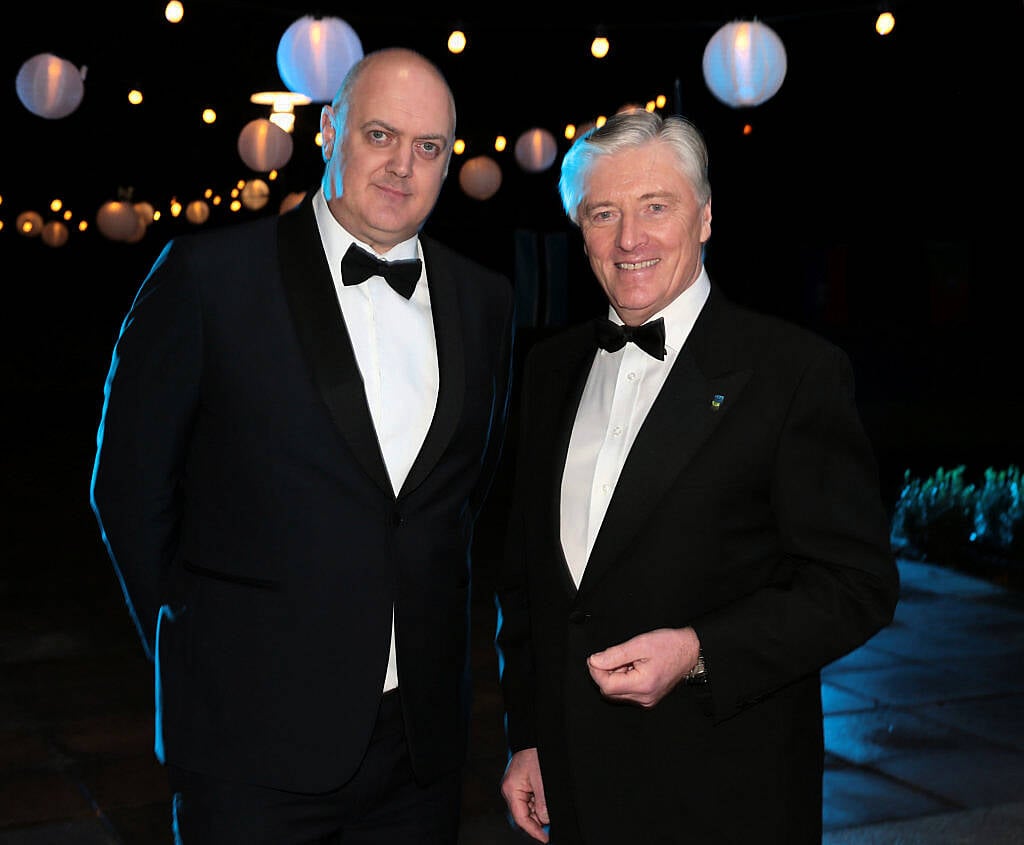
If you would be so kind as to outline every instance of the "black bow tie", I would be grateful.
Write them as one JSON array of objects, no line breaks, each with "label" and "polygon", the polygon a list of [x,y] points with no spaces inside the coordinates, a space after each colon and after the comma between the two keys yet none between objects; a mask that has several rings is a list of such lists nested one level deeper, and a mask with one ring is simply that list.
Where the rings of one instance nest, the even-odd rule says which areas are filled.
[{"label": "black bow tie", "polygon": [[605,318],[598,318],[594,323],[596,338],[599,346],[609,352],[614,352],[620,349],[628,342],[633,342],[648,354],[659,360],[664,360],[666,352],[664,318],[659,318],[636,327],[618,324]]},{"label": "black bow tie", "polygon": [[411,297],[421,273],[421,263],[420,259],[401,260],[389,262],[378,258],[352,242],[342,260],[341,268],[344,285],[358,285],[372,276],[382,276],[394,290],[406,299]]}]

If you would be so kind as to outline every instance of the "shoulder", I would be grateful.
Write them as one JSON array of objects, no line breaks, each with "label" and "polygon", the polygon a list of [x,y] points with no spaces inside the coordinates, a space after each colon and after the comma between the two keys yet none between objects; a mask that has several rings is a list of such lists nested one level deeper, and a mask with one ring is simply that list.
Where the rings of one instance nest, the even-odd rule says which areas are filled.
[{"label": "shoulder", "polygon": [[728,299],[719,291],[709,302],[711,309],[710,314],[713,332],[725,332],[741,352],[758,360],[793,359],[809,359],[825,357],[844,357],[845,353],[832,341],[820,334],[790,319],[756,310]]},{"label": "shoulder", "polygon": [[480,282],[510,289],[511,283],[507,276],[465,255],[433,237],[420,234],[420,240],[428,270],[440,268],[471,279],[476,283]]}]

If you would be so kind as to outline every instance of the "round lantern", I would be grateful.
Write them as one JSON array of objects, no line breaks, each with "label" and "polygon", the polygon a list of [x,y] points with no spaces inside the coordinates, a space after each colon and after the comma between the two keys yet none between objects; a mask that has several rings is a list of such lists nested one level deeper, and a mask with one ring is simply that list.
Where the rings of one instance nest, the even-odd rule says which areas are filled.
[{"label": "round lantern", "polygon": [[787,68],[786,51],[780,38],[771,28],[758,21],[735,21],[724,25],[714,33],[705,48],[703,56],[703,75],[708,88],[717,99],[734,108],[757,106],[775,95],[783,83]]},{"label": "round lantern", "polygon": [[277,65],[281,79],[289,90],[309,96],[313,101],[326,103],[332,100],[347,72],[364,54],[359,37],[348,23],[338,17],[316,17],[306,15],[293,22],[282,35],[277,48]]},{"label": "round lantern", "polygon": [[53,220],[48,222],[42,227],[41,238],[44,243],[51,247],[59,247],[63,245],[68,241],[69,233],[67,226],[61,221],[57,220]]},{"label": "round lantern", "polygon": [[268,203],[270,190],[266,182],[260,179],[250,179],[243,187],[241,191],[241,200],[244,207],[250,210],[258,210],[264,207]]},{"label": "round lantern", "polygon": [[78,107],[83,97],[85,69],[79,70],[68,61],[49,53],[39,53],[23,63],[16,77],[16,89],[18,98],[29,111],[43,118],[56,119],[66,117]]},{"label": "round lantern", "polygon": [[197,199],[192,201],[186,206],[185,213],[186,219],[190,222],[197,225],[205,223],[210,215],[210,208],[208,203],[204,200]]},{"label": "round lantern", "polygon": [[528,172],[540,172],[545,170],[553,164],[557,153],[557,146],[553,135],[548,130],[541,128],[533,128],[523,133],[518,139],[515,145],[514,152],[515,157],[520,166]]},{"label": "round lantern", "polygon": [[140,226],[139,216],[130,202],[112,201],[105,202],[98,210],[96,220],[98,228],[107,238],[117,241],[127,241],[135,236]]},{"label": "round lantern", "polygon": [[149,224],[153,222],[155,214],[155,209],[151,203],[143,201],[133,203],[133,207],[136,213],[142,221],[147,228]]},{"label": "round lantern", "polygon": [[305,197],[305,191],[301,191],[299,192],[291,192],[284,197],[279,207],[279,213],[283,214],[289,211],[299,205]]},{"label": "round lantern", "polygon": [[258,118],[251,121],[244,126],[239,135],[237,144],[239,153],[244,163],[254,171],[266,172],[283,167],[290,160],[293,150],[293,141],[291,135],[268,119]]},{"label": "round lantern", "polygon": [[136,227],[134,232],[123,240],[126,242],[133,244],[141,241],[145,235],[148,227],[148,224],[143,215],[136,211]]},{"label": "round lantern", "polygon": [[471,158],[464,163],[459,172],[459,184],[467,195],[478,200],[486,200],[493,196],[500,187],[502,180],[502,173],[499,165],[490,157],[482,155]]},{"label": "round lantern", "polygon": [[34,211],[26,211],[19,214],[16,219],[16,227],[18,232],[23,235],[30,237],[35,237],[41,234],[43,226],[43,221],[41,215]]}]

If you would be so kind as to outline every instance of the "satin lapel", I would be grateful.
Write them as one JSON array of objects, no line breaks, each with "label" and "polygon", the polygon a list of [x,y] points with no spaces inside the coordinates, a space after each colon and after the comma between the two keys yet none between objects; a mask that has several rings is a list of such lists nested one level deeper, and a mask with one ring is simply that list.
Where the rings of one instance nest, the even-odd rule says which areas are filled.
[{"label": "satin lapel", "polygon": [[280,270],[297,335],[315,383],[334,421],[356,459],[376,484],[390,495],[392,490],[367,403],[363,384],[319,235],[310,193],[297,209],[280,216],[278,232]]},{"label": "satin lapel", "polygon": [[563,585],[568,595],[576,596],[577,588],[564,555],[560,539],[560,522],[561,486],[568,450],[578,408],[589,374],[594,355],[597,350],[592,331],[588,329],[582,333],[583,343],[572,343],[549,368],[548,392],[544,393],[546,406],[559,410],[552,417],[551,422],[554,427],[550,434],[551,458],[547,463],[550,472],[546,486],[539,489],[546,492],[549,510],[549,523],[552,527],[553,542],[558,551]]},{"label": "satin lapel", "polygon": [[438,258],[430,238],[420,237],[429,282],[430,300],[438,355],[439,385],[436,410],[423,444],[403,485],[400,495],[405,495],[422,483],[437,463],[450,442],[462,412],[465,393],[465,361],[464,334],[458,299],[458,285],[450,266]]},{"label": "satin lapel", "polygon": [[752,373],[749,369],[736,370],[713,349],[720,341],[709,328],[710,315],[703,312],[634,442],[621,473],[592,552],[580,587],[581,591],[592,588],[613,565],[622,558],[629,543],[643,527],[648,515],[667,498],[669,490],[735,402]]}]

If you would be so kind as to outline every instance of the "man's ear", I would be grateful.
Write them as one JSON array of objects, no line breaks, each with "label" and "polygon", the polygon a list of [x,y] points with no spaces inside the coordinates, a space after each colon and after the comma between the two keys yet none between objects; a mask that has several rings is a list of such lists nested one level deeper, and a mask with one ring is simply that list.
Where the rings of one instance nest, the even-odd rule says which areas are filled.
[{"label": "man's ear", "polygon": [[320,120],[321,146],[322,154],[325,161],[329,160],[333,153],[333,148],[336,141],[336,135],[334,127],[334,114],[330,105],[324,105],[321,111]]}]

